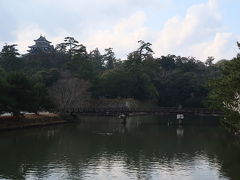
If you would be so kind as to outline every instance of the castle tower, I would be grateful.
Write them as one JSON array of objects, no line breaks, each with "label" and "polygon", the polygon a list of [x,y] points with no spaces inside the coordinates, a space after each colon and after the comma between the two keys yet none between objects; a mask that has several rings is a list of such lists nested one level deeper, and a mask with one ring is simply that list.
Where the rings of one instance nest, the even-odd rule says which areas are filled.
[{"label": "castle tower", "polygon": [[40,52],[48,53],[52,52],[54,49],[53,45],[51,45],[51,42],[47,40],[44,36],[41,35],[37,40],[33,40],[35,41],[35,45],[31,46],[29,46],[30,50],[27,51],[31,54],[42,53]]}]

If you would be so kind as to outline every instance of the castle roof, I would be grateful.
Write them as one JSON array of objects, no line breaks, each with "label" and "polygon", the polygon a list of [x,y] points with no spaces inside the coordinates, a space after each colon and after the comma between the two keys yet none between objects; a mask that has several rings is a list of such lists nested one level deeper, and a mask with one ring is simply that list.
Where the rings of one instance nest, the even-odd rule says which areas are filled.
[{"label": "castle roof", "polygon": [[39,41],[43,42],[46,42],[51,43],[51,42],[47,40],[44,36],[40,35],[40,37],[36,40],[33,41],[37,42],[41,42]]},{"label": "castle roof", "polygon": [[52,43],[45,38],[45,37],[41,35],[38,39],[34,40],[35,42],[35,44],[31,46],[29,46],[30,50],[27,51],[31,53],[42,52],[50,52],[54,50],[54,46],[49,43]]}]

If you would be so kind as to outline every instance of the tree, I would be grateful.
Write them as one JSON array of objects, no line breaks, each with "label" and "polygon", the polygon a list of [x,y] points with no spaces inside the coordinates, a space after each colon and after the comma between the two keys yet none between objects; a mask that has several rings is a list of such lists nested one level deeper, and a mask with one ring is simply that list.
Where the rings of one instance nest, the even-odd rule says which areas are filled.
[{"label": "tree", "polygon": [[58,69],[48,69],[46,70],[39,71],[35,74],[34,78],[35,78],[37,82],[41,82],[46,86],[48,87],[55,83],[60,77],[60,73]]},{"label": "tree", "polygon": [[4,57],[2,58],[7,57],[17,57],[15,56],[19,55],[18,50],[16,48],[17,44],[7,45],[7,43],[4,47],[3,45],[3,48],[1,52],[1,57]]},{"label": "tree", "polygon": [[9,112],[13,112],[14,115],[19,115],[21,111],[29,111],[32,104],[33,93],[31,84],[26,75],[22,73],[10,73],[7,78],[7,81],[9,85],[8,94],[11,100],[8,102],[10,102],[7,107],[7,111]]},{"label": "tree", "polygon": [[93,67],[93,72],[94,70],[95,74],[98,74],[104,71],[105,67],[104,69],[104,59],[103,57],[105,56],[101,55],[100,51],[96,48],[96,49],[90,52],[89,55],[89,60],[91,63]]},{"label": "tree", "polygon": [[240,129],[240,85],[239,87],[240,81],[240,58],[238,55],[237,57],[230,61],[224,63],[224,64],[221,70],[223,75],[219,78],[209,83],[210,92],[208,97],[208,101],[207,101],[210,107],[215,108],[221,110],[225,113],[225,118],[224,123],[228,125],[231,129],[238,130]]},{"label": "tree", "polygon": [[64,43],[59,43],[61,44],[57,44],[55,49],[56,51],[57,52],[61,54],[62,55],[66,54],[67,52],[67,45]]},{"label": "tree", "polygon": [[154,53],[152,49],[151,50],[151,46],[152,44],[148,42],[147,43],[141,40],[137,42],[141,45],[140,46],[136,51],[134,51],[128,55],[128,60],[132,62],[132,63],[139,64],[144,60],[150,56],[152,56]]},{"label": "tree", "polygon": [[10,100],[8,96],[8,87],[9,89],[8,85],[9,86],[7,82],[6,77],[7,76],[5,71],[0,67],[0,113],[1,113],[5,111],[6,111],[7,106]]},{"label": "tree", "polygon": [[37,114],[39,110],[50,110],[54,108],[53,104],[50,99],[49,95],[48,90],[44,84],[40,82],[36,82],[33,86],[32,92],[33,90],[33,95],[32,100],[33,100],[29,109],[30,112],[33,112]]},{"label": "tree", "polygon": [[67,49],[68,47],[68,53],[71,55],[73,55],[75,48],[76,50],[79,46],[79,42],[78,41],[73,38],[75,37],[65,37],[64,41],[64,45],[65,45]]},{"label": "tree", "polygon": [[17,49],[16,48],[17,45],[15,44],[11,45],[5,45],[0,53],[0,65],[7,71],[15,71],[20,69],[21,65],[21,63],[18,57],[17,57],[19,54]]},{"label": "tree", "polygon": [[175,61],[176,57],[175,55],[169,55],[165,56],[160,56],[162,57],[157,59],[157,60],[162,68],[167,71],[175,69],[176,65]]},{"label": "tree", "polygon": [[49,92],[55,105],[58,109],[58,110],[65,111],[70,110],[84,106],[86,106],[87,101],[89,97],[88,93],[87,91],[89,87],[89,83],[85,82],[87,81],[80,80],[76,78],[64,78],[66,79],[61,79],[52,86],[50,87]]},{"label": "tree", "polygon": [[[66,37],[63,43],[57,45],[56,50],[51,53],[40,53],[33,55],[29,55],[19,56],[16,45],[6,45],[3,49],[0,55],[0,64],[3,68],[0,79],[0,108],[18,112],[23,110],[32,111],[37,111],[43,109],[52,109],[44,105],[50,103],[45,100],[49,97],[46,91],[46,87],[59,87],[55,89],[57,94],[59,89],[65,90],[66,96],[69,89],[76,89],[71,93],[78,97],[76,87],[81,89],[80,85],[73,84],[81,84],[85,87],[84,82],[91,82],[91,89],[92,97],[97,98],[103,96],[109,98],[116,98],[120,97],[125,98],[129,97],[142,100],[157,100],[160,106],[177,106],[181,104],[186,107],[202,107],[204,99],[208,91],[204,85],[209,79],[218,78],[221,74],[220,69],[225,66],[226,61],[213,64],[213,58],[209,57],[206,63],[201,62],[193,57],[183,57],[172,55],[162,56],[158,58],[153,57],[154,52],[151,48],[151,43],[142,41],[138,41],[139,45],[134,52],[129,53],[126,60],[117,60],[112,48],[105,49],[105,53],[101,54],[97,48],[88,53],[87,48],[72,37]],[[61,75],[69,71],[70,77],[66,78]],[[59,101],[59,95],[55,103],[59,106],[64,100]],[[68,107],[72,107],[77,103],[72,101]],[[24,72],[22,74],[12,75],[18,71]],[[27,100],[23,99],[24,95],[28,97]],[[22,89],[17,89],[22,83]],[[50,95],[55,97],[54,93]]]},{"label": "tree", "polygon": [[140,46],[137,51],[138,51],[140,59],[142,60],[148,56],[150,56],[154,53],[152,49],[151,48],[152,44],[148,42],[143,42],[145,41],[141,40],[137,42],[140,43]]},{"label": "tree", "polygon": [[87,59],[88,58],[88,54],[86,48],[86,46],[85,46],[81,44],[78,46],[79,47],[73,50],[74,54],[73,52],[74,56],[74,58],[78,58],[79,60],[83,59]]},{"label": "tree", "polygon": [[214,62],[215,58],[211,56],[207,58],[206,63],[205,61],[206,66],[212,66],[213,64],[213,60]]},{"label": "tree", "polygon": [[[240,43],[238,42],[237,41],[237,45],[240,50]],[[238,53],[237,55],[238,59],[240,57],[240,53]]]},{"label": "tree", "polygon": [[6,80],[4,81],[0,80],[0,90],[1,96],[5,94],[5,98],[0,99],[3,100],[0,104],[1,109],[0,111],[11,112],[16,116],[19,116],[21,111],[33,112],[36,113],[40,110],[48,110],[50,107],[51,103],[50,103],[46,87],[42,84],[39,82],[33,82],[26,74],[19,72],[13,72],[6,75]]},{"label": "tree", "polygon": [[112,49],[107,49],[108,55],[104,58],[109,57],[108,65],[108,70],[103,73],[100,77],[98,82],[93,86],[97,88],[92,88],[95,95],[107,97],[112,98],[122,97],[123,98],[131,97],[137,99],[143,100],[148,99],[152,99],[157,96],[157,92],[155,87],[150,77],[154,70],[156,66],[151,65],[155,63],[153,58],[151,55],[151,50],[149,49],[150,43],[145,43],[141,40],[140,42],[142,46],[135,51],[129,54],[128,59],[120,64],[115,68],[113,62],[116,63],[115,58],[112,54]]},{"label": "tree", "polygon": [[105,49],[105,54],[103,56],[103,60],[105,64],[107,70],[108,69],[113,69],[115,66],[116,62],[115,53],[114,53],[112,48],[107,48],[109,49]]},{"label": "tree", "polygon": [[71,58],[75,53],[76,51],[79,47],[80,46],[78,41],[73,38],[75,37],[65,37],[64,40],[64,42],[59,44],[57,44],[55,49],[56,49],[58,53],[62,54],[66,54],[70,55]]}]

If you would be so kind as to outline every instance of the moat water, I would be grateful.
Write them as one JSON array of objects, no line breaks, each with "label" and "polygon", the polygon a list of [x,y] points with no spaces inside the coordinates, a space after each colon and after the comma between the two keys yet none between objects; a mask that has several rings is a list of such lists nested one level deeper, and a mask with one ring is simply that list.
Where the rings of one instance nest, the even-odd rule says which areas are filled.
[{"label": "moat water", "polygon": [[138,180],[201,180],[236,180],[240,179],[240,144],[238,139],[230,135],[223,129],[219,126],[206,124],[185,125],[181,126],[171,126],[161,125],[161,117],[142,117],[130,119],[125,126],[118,121],[111,118],[98,118],[89,117],[75,123],[62,125],[0,132],[0,179],[9,180],[21,180],[25,179],[30,180],[76,180],[80,179],[87,180],[125,180],[129,179]]}]

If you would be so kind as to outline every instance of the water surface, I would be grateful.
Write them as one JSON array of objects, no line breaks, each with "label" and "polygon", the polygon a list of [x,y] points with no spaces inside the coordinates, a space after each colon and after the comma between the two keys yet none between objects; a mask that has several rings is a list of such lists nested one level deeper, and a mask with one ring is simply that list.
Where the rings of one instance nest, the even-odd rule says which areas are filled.
[{"label": "water surface", "polygon": [[240,179],[240,148],[239,141],[225,132],[221,127],[209,125],[186,125],[182,127],[161,125],[158,118],[145,117],[132,119],[124,126],[116,120],[100,118],[88,118],[78,123],[73,124],[53,126],[41,128],[34,128],[4,132],[0,132],[0,179],[16,179],[20,180],[25,179],[33,180],[37,179],[58,180],[92,179],[96,180],[129,179],[145,179],[188,180],[236,180]]}]

